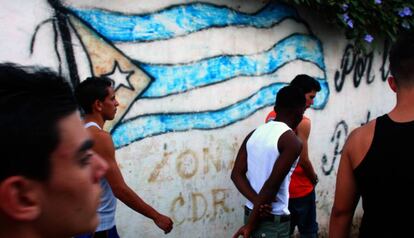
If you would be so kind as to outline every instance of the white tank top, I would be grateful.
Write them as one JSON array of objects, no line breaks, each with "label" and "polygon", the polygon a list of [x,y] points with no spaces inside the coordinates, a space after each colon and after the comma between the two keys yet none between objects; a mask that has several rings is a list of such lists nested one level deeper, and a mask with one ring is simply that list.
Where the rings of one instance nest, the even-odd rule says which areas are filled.
[{"label": "white tank top", "polygon": [[[269,122],[258,127],[253,133],[247,142],[246,146],[247,152],[247,176],[251,186],[258,194],[271,173],[274,165],[280,154],[278,148],[278,142],[281,135],[290,129],[285,123],[276,121],[269,121]],[[298,159],[296,160],[285,179],[284,179],[276,196],[276,202],[272,202],[272,214],[279,215],[290,215],[288,208],[289,192],[288,192],[291,174],[296,166]],[[246,205],[249,209],[253,209],[253,204],[249,201],[247,201]]]},{"label": "white tank top", "polygon": [[[97,232],[100,231],[108,230],[115,226],[115,219],[116,205],[117,201],[108,182],[105,177],[100,180],[100,183],[102,190],[100,205],[97,211],[99,215],[100,221],[100,222],[96,230]],[[89,122],[84,125],[85,129],[93,126],[98,128],[101,130],[103,129],[96,123],[94,122]]]},{"label": "white tank top", "polygon": [[100,129],[101,130],[103,129],[95,122],[88,122],[83,126],[86,128],[88,128],[94,126]]}]

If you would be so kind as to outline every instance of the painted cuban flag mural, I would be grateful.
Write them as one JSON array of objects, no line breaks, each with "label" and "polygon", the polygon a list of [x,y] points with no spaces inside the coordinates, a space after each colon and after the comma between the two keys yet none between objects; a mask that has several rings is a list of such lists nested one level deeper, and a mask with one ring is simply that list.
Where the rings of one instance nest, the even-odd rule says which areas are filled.
[{"label": "painted cuban flag mural", "polygon": [[[116,148],[116,158],[127,184],[147,202],[174,220],[175,225],[170,237],[229,237],[242,224],[244,199],[231,182],[230,175],[238,149],[246,134],[263,122],[274,103],[276,92],[299,74],[308,74],[318,79],[322,87],[315,101],[313,110],[328,110],[327,103],[330,95],[322,43],[293,7],[273,1],[239,0],[207,0],[203,1],[161,0],[154,1],[138,0],[4,0],[0,9],[0,21],[4,26],[0,32],[0,45],[5,49],[1,53],[1,61],[11,61],[23,64],[35,64],[49,67],[71,80],[74,86],[87,77],[104,75],[113,80],[117,98],[120,103],[116,117],[106,125],[113,137]],[[135,213],[120,202],[117,208],[117,225],[122,237],[160,237],[164,234],[150,220]],[[323,120],[314,120],[321,124]]]},{"label": "painted cuban flag mural", "polygon": [[[83,47],[75,47],[75,51],[83,51],[74,55],[83,55],[83,59],[77,59],[78,65],[87,65],[89,69],[77,69],[81,79],[86,75],[105,75],[114,80],[116,91],[120,104],[117,117],[108,127],[113,135],[115,146],[120,148],[148,137],[173,132],[181,132],[191,130],[212,130],[225,127],[245,119],[260,109],[273,105],[276,93],[297,74],[302,73],[310,74],[318,79],[323,89],[317,96],[314,109],[322,109],[328,100],[329,92],[326,76],[322,44],[301,19],[294,8],[272,1],[255,12],[245,13],[228,6],[197,2],[167,6],[152,12],[136,14],[130,11],[120,9],[114,10],[96,7],[66,6],[65,11],[68,17],[73,44]],[[269,38],[260,43],[255,36],[260,33]],[[208,103],[200,103],[201,98]]]},{"label": "painted cuban flag mural", "polygon": [[[243,206],[245,199],[236,189],[230,178],[236,155],[246,135],[262,123],[272,108],[278,90],[299,74],[308,74],[319,80],[322,89],[317,95],[312,109],[305,111],[312,121],[312,132],[309,139],[310,157],[317,174],[325,177],[317,190],[318,221],[322,237],[327,232],[337,168],[341,150],[350,131],[392,108],[394,95],[387,87],[388,46],[362,55],[357,55],[352,44],[344,38],[342,33],[328,29],[309,10],[298,11],[291,6],[271,0],[71,0],[2,0],[0,11],[0,61],[49,67],[64,76],[75,86],[87,77],[105,75],[114,81],[117,99],[120,103],[115,119],[104,125],[112,134],[116,148],[116,159],[127,184],[158,211],[171,217],[176,225],[168,237],[230,237],[243,222]],[[121,237],[162,237],[162,233],[151,220],[137,214],[120,202],[117,208],[116,219]]]}]

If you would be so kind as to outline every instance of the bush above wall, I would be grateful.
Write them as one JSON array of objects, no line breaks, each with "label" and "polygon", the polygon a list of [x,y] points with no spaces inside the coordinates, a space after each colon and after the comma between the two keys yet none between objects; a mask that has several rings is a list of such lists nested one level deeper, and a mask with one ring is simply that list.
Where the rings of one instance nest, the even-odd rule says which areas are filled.
[{"label": "bush above wall", "polygon": [[362,50],[373,47],[374,43],[380,39],[384,39],[393,42],[398,34],[404,31],[409,31],[414,29],[414,0],[323,0],[285,0],[285,2],[292,3],[302,6],[309,7],[317,12],[321,13],[321,15],[327,22],[335,24],[344,29],[347,38],[354,41],[357,49]]}]

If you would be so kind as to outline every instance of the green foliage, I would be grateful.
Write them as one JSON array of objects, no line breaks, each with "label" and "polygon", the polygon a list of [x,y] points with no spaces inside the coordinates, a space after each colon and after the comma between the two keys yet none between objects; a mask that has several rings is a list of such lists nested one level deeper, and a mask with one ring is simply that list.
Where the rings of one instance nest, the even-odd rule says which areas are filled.
[{"label": "green foliage", "polygon": [[371,48],[371,44],[381,39],[390,41],[394,41],[398,34],[404,31],[410,31],[414,30],[414,0],[325,0],[285,0],[285,2],[291,3],[309,8],[313,11],[318,12],[327,22],[335,24],[344,29],[347,38],[354,41],[357,48],[361,50]]}]

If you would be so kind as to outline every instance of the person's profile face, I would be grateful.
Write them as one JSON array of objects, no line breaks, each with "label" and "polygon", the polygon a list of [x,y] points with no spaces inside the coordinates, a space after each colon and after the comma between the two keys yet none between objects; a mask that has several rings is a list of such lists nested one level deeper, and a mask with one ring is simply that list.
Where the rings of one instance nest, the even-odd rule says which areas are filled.
[{"label": "person's profile face", "polygon": [[103,115],[105,120],[110,120],[114,119],[117,109],[117,108],[119,104],[117,100],[116,99],[115,92],[112,86],[107,88],[108,94],[102,102],[103,106]]},{"label": "person's profile face", "polygon": [[308,108],[313,105],[315,96],[316,96],[317,92],[314,90],[312,90],[312,91],[305,94],[306,102],[306,108]]},{"label": "person's profile face", "polygon": [[48,228],[50,234],[60,235],[60,237],[92,232],[95,230],[99,222],[97,211],[100,201],[101,190],[100,185],[100,180],[106,172],[108,166],[104,160],[91,150],[92,144],[88,134],[81,121],[78,113],[74,113],[62,119],[58,124],[60,141],[58,146],[52,153],[50,159],[50,177],[43,185],[44,201],[42,207],[42,221]]}]

